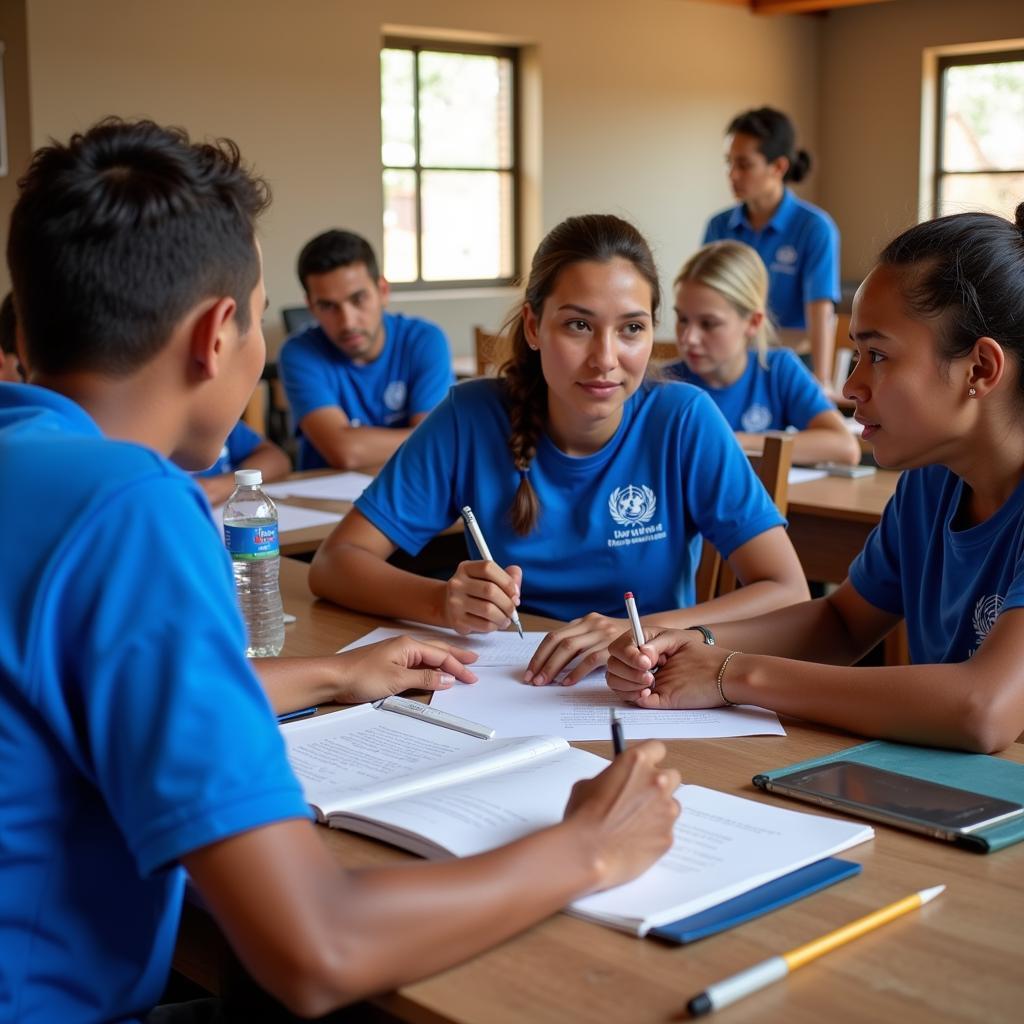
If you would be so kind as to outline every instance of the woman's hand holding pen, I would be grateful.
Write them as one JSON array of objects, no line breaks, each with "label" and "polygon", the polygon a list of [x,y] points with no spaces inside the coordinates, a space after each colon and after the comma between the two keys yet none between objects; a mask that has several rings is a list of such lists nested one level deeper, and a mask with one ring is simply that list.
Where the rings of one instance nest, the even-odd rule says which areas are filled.
[{"label": "woman's hand holding pen", "polygon": [[[718,646],[709,646],[704,643],[700,634],[693,630],[655,628],[645,629],[646,642],[638,649],[631,631],[624,632],[610,644],[606,675],[607,685],[619,695],[641,707],[656,709],[692,709],[718,707],[724,704],[716,680],[723,661],[730,653]],[[659,665],[656,690],[650,668]]]},{"label": "woman's hand holding pen", "polygon": [[447,583],[444,594],[444,620],[449,627],[461,634],[488,632],[505,629],[511,624],[512,615],[519,603],[522,572],[521,567],[513,565],[503,569],[492,561],[463,561]]},{"label": "woman's hand holding pen", "polygon": [[[607,661],[609,644],[623,629],[624,621],[593,612],[549,633],[538,647],[529,664],[523,680],[534,685],[545,685],[556,680],[562,685],[574,685],[591,672],[602,667]],[[580,659],[563,678],[559,676],[576,658]]]},{"label": "woman's hand holding pen", "polygon": [[565,811],[565,824],[582,828],[584,856],[595,866],[596,880],[595,889],[609,888],[634,878],[661,857],[671,847],[673,824],[681,809],[672,795],[680,782],[679,772],[661,767],[667,749],[660,741],[649,741],[631,746],[597,777],[575,784]]}]

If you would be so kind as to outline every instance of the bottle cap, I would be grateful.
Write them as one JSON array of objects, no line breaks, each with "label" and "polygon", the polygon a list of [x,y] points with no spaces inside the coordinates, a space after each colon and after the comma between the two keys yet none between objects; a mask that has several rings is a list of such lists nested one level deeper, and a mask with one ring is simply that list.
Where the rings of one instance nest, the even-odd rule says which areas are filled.
[{"label": "bottle cap", "polygon": [[236,486],[258,486],[262,484],[262,474],[261,470],[255,469],[245,469],[235,471],[234,478]]}]

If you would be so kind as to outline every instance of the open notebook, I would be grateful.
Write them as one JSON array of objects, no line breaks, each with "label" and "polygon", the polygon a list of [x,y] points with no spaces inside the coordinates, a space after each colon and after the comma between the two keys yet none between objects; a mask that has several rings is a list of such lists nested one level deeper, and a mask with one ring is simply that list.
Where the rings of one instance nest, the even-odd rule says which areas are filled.
[{"label": "open notebook", "polygon": [[[467,856],[491,849],[560,821],[574,782],[598,774],[609,762],[552,736],[484,740],[365,705],[357,708],[281,726],[291,763],[321,823],[375,837],[425,857]],[[869,826],[787,810],[693,785],[682,785],[676,795],[684,810],[676,822],[674,847],[642,876],[620,887],[577,900],[568,909],[571,913],[636,934],[709,908],[874,836]]]}]

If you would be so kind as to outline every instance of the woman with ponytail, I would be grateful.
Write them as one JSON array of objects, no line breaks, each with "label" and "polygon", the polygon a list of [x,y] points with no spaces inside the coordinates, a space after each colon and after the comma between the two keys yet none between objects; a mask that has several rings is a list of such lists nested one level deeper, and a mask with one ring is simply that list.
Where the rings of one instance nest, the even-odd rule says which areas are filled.
[{"label": "woman with ponytail", "polygon": [[[448,626],[463,634],[506,629],[515,607],[571,622],[543,640],[526,673],[531,683],[574,682],[605,662],[608,642],[625,627],[622,593],[634,588],[645,622],[686,627],[713,617],[726,619],[773,609],[806,597],[806,583],[780,517],[710,399],[694,388],[645,380],[659,304],[658,275],[649,247],[633,226],[612,215],[571,217],[550,232],[535,255],[521,308],[517,309],[506,330],[507,353],[497,377],[458,384],[401,448],[317,552],[309,579],[316,594],[362,611]],[[468,560],[445,582],[416,576],[387,564],[397,546],[413,554],[454,521],[464,505],[472,506],[495,561]],[[694,578],[704,536],[722,552],[744,587],[694,609]],[[580,660],[564,678],[563,669],[579,655]]]},{"label": "woman with ponytail", "polygon": [[775,331],[766,312],[768,279],[764,264],[754,249],[742,242],[728,240],[706,244],[684,264],[674,283],[674,308],[680,361],[665,368],[665,375],[704,389],[726,418],[745,451],[760,452],[765,432],[794,430],[793,462],[803,464],[831,461],[855,465],[860,459],[860,448],[824,389],[791,350],[773,346]]},{"label": "woman with ponytail", "polygon": [[[706,708],[728,703],[749,703],[873,737],[986,752],[1007,748],[1024,728],[1024,202],[1012,223],[991,214],[963,213],[914,226],[891,242],[859,289],[853,305],[851,329],[859,360],[844,387],[880,466],[904,470],[895,493],[845,581],[833,594],[751,619],[712,627],[718,646],[694,645],[692,632],[650,629],[640,651],[626,635],[613,642],[608,685],[644,708]],[[910,666],[851,667],[903,619],[907,625]],[[652,692],[650,666],[663,663]]]},{"label": "woman with ponytail", "polygon": [[831,384],[834,348],[834,305],[840,298],[839,263],[839,233],[832,219],[821,209],[796,197],[786,186],[804,179],[812,166],[809,153],[796,147],[794,126],[786,114],[767,106],[737,115],[727,127],[727,159],[729,182],[738,204],[713,216],[706,227],[704,243],[730,238],[747,243],[758,252],[769,271],[769,310],[786,344],[798,346],[810,341],[811,364],[815,375],[824,386]]}]

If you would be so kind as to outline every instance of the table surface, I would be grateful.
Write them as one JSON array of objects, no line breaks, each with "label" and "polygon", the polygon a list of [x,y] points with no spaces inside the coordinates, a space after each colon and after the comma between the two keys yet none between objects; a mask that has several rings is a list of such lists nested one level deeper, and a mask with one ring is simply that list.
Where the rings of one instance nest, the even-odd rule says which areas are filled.
[{"label": "table surface", "polygon": [[[876,839],[842,855],[863,864],[863,874],[736,929],[684,948],[638,939],[560,914],[469,962],[380,998],[377,1003],[393,1014],[414,1022],[547,1022],[585,1020],[636,1022],[683,1020],[686,1001],[709,984],[769,956],[784,951],[914,891],[944,882],[949,889],[930,905],[859,939],[717,1015],[723,1021],[849,1022],[871,1020],[932,1021],[1017,1021],[1024,1006],[1024,844],[984,857],[938,842],[876,825]],[[753,774],[856,744],[858,737],[785,719],[788,736],[671,742],[669,761],[690,781],[758,800],[776,801],[750,785]],[[284,606],[299,617],[287,630],[286,654],[322,654],[336,649],[381,623],[314,600],[305,588],[306,565],[282,561]],[[407,854],[364,838],[322,828],[322,838],[339,861],[351,867],[407,860]],[[180,948],[183,958],[197,960],[185,929]],[[1002,756],[1024,763],[1024,747],[1017,744]],[[607,742],[581,745],[608,757]],[[531,620],[527,627],[542,628],[542,620]],[[809,805],[790,805],[817,814]]]}]

